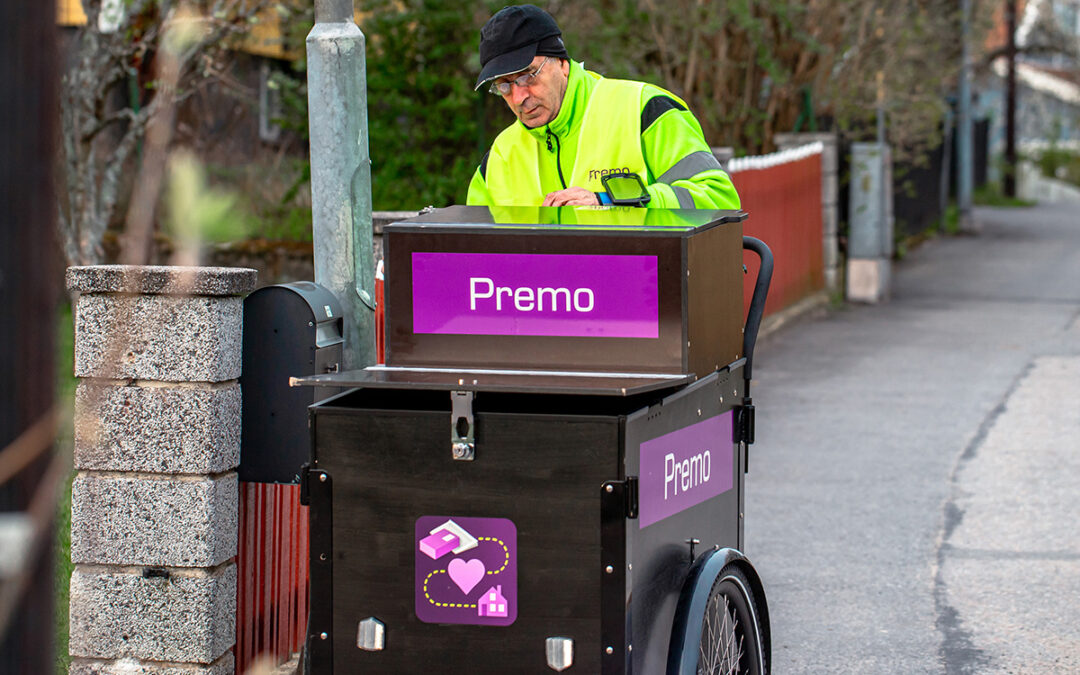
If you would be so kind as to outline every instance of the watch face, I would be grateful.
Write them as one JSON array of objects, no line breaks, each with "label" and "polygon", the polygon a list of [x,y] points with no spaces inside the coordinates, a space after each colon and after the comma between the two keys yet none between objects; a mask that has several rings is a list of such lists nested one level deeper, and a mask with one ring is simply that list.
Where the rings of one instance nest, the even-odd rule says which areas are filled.
[{"label": "watch face", "polygon": [[602,182],[614,202],[640,201],[648,194],[639,176],[635,174],[613,174],[604,177]]}]

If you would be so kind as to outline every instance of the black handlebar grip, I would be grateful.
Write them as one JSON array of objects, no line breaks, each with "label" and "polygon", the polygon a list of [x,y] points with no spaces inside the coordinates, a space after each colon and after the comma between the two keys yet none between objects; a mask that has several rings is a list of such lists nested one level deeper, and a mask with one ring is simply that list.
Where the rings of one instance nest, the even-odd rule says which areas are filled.
[{"label": "black handlebar grip", "polygon": [[753,354],[773,271],[773,256],[767,245],[762,241],[754,237],[743,236],[743,249],[753,251],[760,258],[760,266],[757,276],[744,330],[743,351],[746,362],[744,373],[744,377],[748,384],[751,379],[752,373]]}]

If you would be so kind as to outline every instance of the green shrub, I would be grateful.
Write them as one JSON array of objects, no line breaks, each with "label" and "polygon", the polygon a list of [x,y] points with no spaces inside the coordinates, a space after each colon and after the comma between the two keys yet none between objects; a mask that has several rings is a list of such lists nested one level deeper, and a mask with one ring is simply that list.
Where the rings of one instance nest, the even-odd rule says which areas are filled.
[{"label": "green shrub", "polygon": [[[359,25],[367,37],[366,62],[368,97],[369,152],[372,163],[372,197],[375,210],[406,210],[464,202],[470,178],[496,134],[514,119],[501,101],[485,93],[472,91],[479,64],[477,49],[480,26],[505,3],[499,0],[471,3],[436,0],[374,0],[364,3]],[[276,74],[273,85],[280,91],[285,115],[277,123],[307,139],[306,64],[302,59],[293,65],[295,74]],[[313,22],[310,6],[288,21],[293,28],[288,38],[302,55],[304,39]],[[311,180],[306,166],[296,173],[296,182],[284,193],[288,199]]]},{"label": "green shrub", "polygon": [[1063,180],[1080,186],[1080,154],[1070,150],[1051,145],[1038,156],[1037,163],[1043,175],[1047,177]]}]

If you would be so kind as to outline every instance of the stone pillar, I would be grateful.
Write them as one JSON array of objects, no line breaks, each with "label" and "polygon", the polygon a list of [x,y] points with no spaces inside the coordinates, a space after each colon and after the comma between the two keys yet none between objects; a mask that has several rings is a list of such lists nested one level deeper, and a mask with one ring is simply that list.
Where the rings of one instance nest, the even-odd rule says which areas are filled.
[{"label": "stone pillar", "polygon": [[773,136],[779,150],[784,150],[815,142],[823,143],[822,160],[822,207],[824,276],[826,288],[831,294],[840,290],[840,265],[838,241],[838,170],[837,137],[835,133],[824,133],[809,132],[805,133],[783,133]]},{"label": "stone pillar", "polygon": [[75,313],[75,375],[80,378],[75,401],[75,477],[72,494],[70,633],[71,674],[76,675],[136,673],[151,675],[222,675],[233,672],[237,580],[238,486],[236,471],[240,448],[242,296],[254,289],[256,272],[250,269],[119,266],[69,267],[66,286],[80,294]]},{"label": "stone pillar", "polygon": [[848,231],[846,291],[848,300],[873,304],[888,299],[891,285],[891,260],[894,250],[894,226],[892,212],[893,195],[892,190],[891,154],[889,145],[874,143],[852,143],[851,148]]}]

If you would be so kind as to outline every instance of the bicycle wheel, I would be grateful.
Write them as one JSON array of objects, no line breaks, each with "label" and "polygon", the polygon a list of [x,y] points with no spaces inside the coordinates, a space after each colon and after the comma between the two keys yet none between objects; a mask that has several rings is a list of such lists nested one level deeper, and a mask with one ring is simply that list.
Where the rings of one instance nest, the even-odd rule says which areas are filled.
[{"label": "bicycle wheel", "polygon": [[753,595],[752,587],[745,575],[736,565],[728,565],[722,569],[712,587],[705,610],[702,626],[697,671],[698,675],[764,675],[765,670],[759,614]]}]

